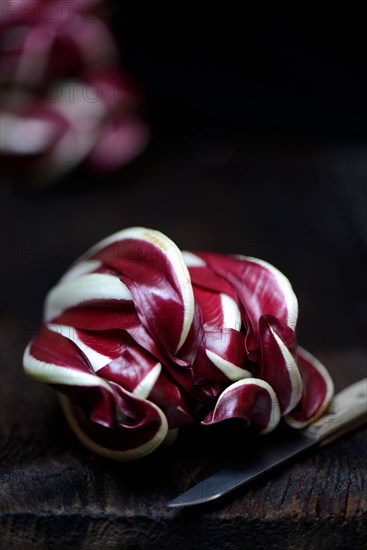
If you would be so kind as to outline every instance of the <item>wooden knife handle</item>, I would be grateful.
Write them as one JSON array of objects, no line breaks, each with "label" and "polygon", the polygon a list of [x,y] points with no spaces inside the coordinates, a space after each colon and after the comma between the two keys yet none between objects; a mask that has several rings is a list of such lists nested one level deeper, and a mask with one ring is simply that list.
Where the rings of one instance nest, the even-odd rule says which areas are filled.
[{"label": "wooden knife handle", "polygon": [[304,430],[305,435],[317,440],[322,446],[327,444],[344,434],[367,422],[367,377],[344,389],[340,393],[336,394],[329,407],[327,412],[319,419]]}]

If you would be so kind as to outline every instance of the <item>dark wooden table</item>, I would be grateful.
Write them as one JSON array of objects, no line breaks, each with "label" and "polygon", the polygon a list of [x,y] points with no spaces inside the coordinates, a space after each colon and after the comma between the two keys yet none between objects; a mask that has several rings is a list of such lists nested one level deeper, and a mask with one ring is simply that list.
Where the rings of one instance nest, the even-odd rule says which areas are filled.
[{"label": "dark wooden table", "polygon": [[[290,277],[300,301],[299,340],[325,363],[335,380],[336,390],[366,376],[365,307],[366,302],[365,231],[362,200],[365,177],[364,143],[251,143],[232,135],[217,137],[205,145],[206,133],[154,140],[151,149],[117,179],[88,181],[75,174],[65,185],[34,193],[16,189],[6,182],[0,187],[2,235],[0,371],[0,548],[120,548],[211,548],[328,548],[358,549],[367,548],[367,431],[366,427],[220,501],[184,511],[170,509],[165,505],[172,498],[219,467],[233,450],[200,430],[186,429],[172,448],[134,463],[115,463],[94,456],[80,446],[65,424],[53,390],[25,378],[22,371],[22,351],[40,322],[43,297],[72,260],[97,240],[125,226],[144,225],[163,230],[182,247],[241,252],[269,260]],[[245,434],[235,450],[245,452],[249,442]]]}]

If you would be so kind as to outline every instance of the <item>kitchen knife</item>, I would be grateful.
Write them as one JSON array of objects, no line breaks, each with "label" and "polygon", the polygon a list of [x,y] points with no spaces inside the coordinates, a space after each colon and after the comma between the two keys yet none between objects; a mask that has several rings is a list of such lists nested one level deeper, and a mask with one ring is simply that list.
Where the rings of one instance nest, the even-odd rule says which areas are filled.
[{"label": "kitchen knife", "polygon": [[[290,428],[272,439],[272,444],[269,444],[268,435],[258,439],[259,444],[254,447],[252,451],[243,458],[232,465],[228,466],[196,485],[167,504],[171,507],[181,507],[199,504],[214,500],[240,487],[310,448],[324,446],[339,437],[367,422],[367,377],[343,390],[334,397],[326,414],[303,430],[295,430]],[[274,436],[278,435],[274,432]]]}]

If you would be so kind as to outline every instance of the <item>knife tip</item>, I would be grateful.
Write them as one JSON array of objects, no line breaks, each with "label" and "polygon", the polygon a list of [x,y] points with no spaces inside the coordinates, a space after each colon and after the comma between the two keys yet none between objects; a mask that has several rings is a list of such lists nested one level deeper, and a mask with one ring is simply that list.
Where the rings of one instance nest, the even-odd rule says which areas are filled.
[{"label": "knife tip", "polygon": [[197,503],[199,504],[201,501],[195,502],[197,501],[183,501],[180,499],[175,499],[169,502],[168,502],[167,506],[171,508],[181,508],[193,505]]},{"label": "knife tip", "polygon": [[176,508],[185,506],[185,504],[183,503],[172,501],[167,503],[167,506],[171,508]]},{"label": "knife tip", "polygon": [[220,493],[204,498],[200,498],[188,500],[189,499],[185,500],[181,496],[167,503],[167,506],[173,508],[185,507],[198,505],[206,503],[214,500],[218,498],[222,495]]},{"label": "knife tip", "polygon": [[201,504],[204,501],[185,502],[178,502],[172,501],[167,504],[168,507],[173,508],[183,508],[195,505]]}]

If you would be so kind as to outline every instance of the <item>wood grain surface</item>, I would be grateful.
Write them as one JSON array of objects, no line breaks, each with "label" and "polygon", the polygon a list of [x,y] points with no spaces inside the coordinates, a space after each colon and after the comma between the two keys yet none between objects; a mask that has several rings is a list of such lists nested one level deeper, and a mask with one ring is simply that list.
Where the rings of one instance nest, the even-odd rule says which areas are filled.
[{"label": "wood grain surface", "polygon": [[125,226],[141,224],[163,230],[183,247],[247,253],[269,260],[289,275],[300,301],[299,341],[324,362],[332,374],[337,389],[366,376],[365,317],[364,224],[355,214],[364,173],[362,148],[326,148],[322,145],[253,146],[231,138],[232,158],[216,167],[199,155],[194,135],[156,142],[140,162],[128,168],[119,180],[90,181],[79,174],[53,189],[31,193],[4,183],[1,187],[1,219],[9,233],[2,233],[1,276],[2,300],[0,317],[0,549],[100,549],[160,548],[165,549],[279,548],[366,549],[367,533],[367,428],[358,431],[217,502],[184,511],[169,509],[166,502],[219,468],[232,453],[246,452],[246,446],[255,443],[244,434],[233,442],[227,433],[218,438],[211,430],[185,429],[173,447],[134,463],[115,463],[92,455],[79,444],[66,425],[53,390],[27,379],[22,372],[22,352],[41,321],[43,297],[51,286],[74,259],[97,240]]},{"label": "wood grain surface", "polygon": [[[232,447],[228,440],[225,448],[214,436],[187,429],[171,449],[133,463],[115,463],[92,455],[81,447],[69,430],[61,414],[54,392],[23,377],[19,367],[20,355],[16,357],[6,356],[1,393],[0,450],[0,527],[2,548],[188,548],[199,548],[248,547],[267,548],[270,536],[273,548],[310,548],[317,543],[320,548],[363,548],[366,540],[367,504],[367,428],[358,431],[288,466],[217,502],[182,511],[169,509],[166,505],[170,499],[217,469],[231,453],[246,452],[246,436]],[[366,353],[353,351],[343,354],[323,353],[320,358],[328,365],[338,388],[360,379],[366,362]]]}]

